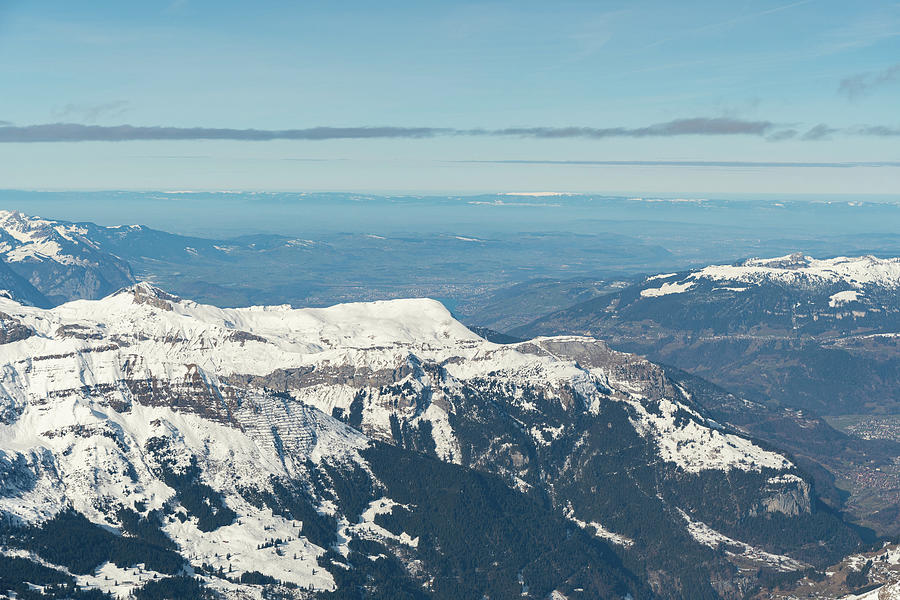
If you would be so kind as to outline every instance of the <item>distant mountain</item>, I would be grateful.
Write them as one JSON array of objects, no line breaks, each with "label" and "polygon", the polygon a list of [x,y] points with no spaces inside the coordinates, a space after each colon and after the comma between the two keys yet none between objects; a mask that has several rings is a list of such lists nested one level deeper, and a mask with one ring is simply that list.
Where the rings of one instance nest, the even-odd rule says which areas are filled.
[{"label": "distant mountain", "polygon": [[[143,225],[101,226],[92,223],[53,221],[2,210],[0,214],[0,229],[7,229],[6,246],[0,244],[0,259],[4,253],[17,270],[56,303],[77,298],[99,298],[134,281],[130,274],[123,279],[111,271],[123,270],[123,262],[141,280],[153,281],[171,291],[222,307],[288,303],[306,306],[324,306],[342,302],[409,297],[436,297],[457,300],[475,299],[461,315],[466,318],[479,312],[479,324],[488,326],[492,315],[499,319],[494,329],[514,324],[502,319],[513,311],[536,315],[590,297],[593,289],[604,284],[591,281],[573,284],[573,292],[545,299],[535,287],[534,299],[520,309],[503,299],[482,297],[486,292],[533,279],[557,275],[561,270],[575,281],[598,272],[633,273],[652,265],[670,265],[674,257],[665,248],[627,236],[603,231],[584,236],[565,233],[516,232],[492,237],[450,233],[417,232],[381,234],[358,232],[336,232],[298,235],[256,234],[227,238],[205,238],[161,231]],[[547,288],[553,296],[559,291],[553,286]],[[57,269],[52,275],[46,272],[52,265]]]},{"label": "distant mountain", "polygon": [[105,229],[92,224],[80,224],[49,220],[27,216],[15,211],[0,211],[0,259],[4,260],[13,271],[24,278],[48,300],[55,304],[82,298],[97,299],[134,282],[130,268],[126,262],[102,247],[97,232]]},{"label": "distant mountain", "polygon": [[[527,232],[488,237],[450,233],[401,233],[389,234],[333,232],[312,237],[260,233],[227,238],[208,238],[172,233],[140,225],[101,226],[93,223],[50,220],[13,211],[0,211],[0,256],[55,304],[80,298],[97,299],[134,282],[136,278],[154,282],[176,293],[219,306],[240,306],[287,303],[305,306],[324,306],[344,302],[410,297],[434,297],[447,299],[463,320],[500,331],[530,321],[536,316],[606,292],[622,278],[653,265],[668,266],[674,258],[664,247],[627,236],[603,231],[588,235]],[[585,279],[598,272],[610,274],[605,280]],[[555,279],[563,271],[570,280]]]},{"label": "distant mountain", "polygon": [[102,300],[74,302],[46,311],[0,298],[0,310],[25,333],[0,346],[7,368],[0,373],[3,431],[0,437],[0,509],[6,520],[2,543],[31,564],[51,568],[70,584],[124,594],[159,578],[169,587],[198,585],[175,575],[192,573],[226,597],[312,588],[324,597],[348,597],[362,585],[371,598],[550,598],[641,598],[653,593],[662,598],[739,598],[753,585],[834,561],[861,546],[859,535],[818,499],[814,480],[794,460],[709,417],[705,385],[588,338],[566,336],[496,345],[465,329],[439,302],[407,300],[294,310],[284,306],[223,309],[196,304],[141,283]]},{"label": "distant mountain", "polygon": [[881,259],[870,256],[819,260],[796,254],[772,259],[752,259],[733,265],[711,266],[693,271],[656,275],[616,293],[549,314],[509,333],[520,336],[568,333],[596,335],[610,342],[613,346],[688,370],[726,387],[765,402],[773,401],[786,406],[813,409],[824,414],[896,412],[900,407],[900,259]]},{"label": "distant mountain", "polygon": [[698,396],[713,414],[787,450],[800,460],[809,460],[825,468],[822,478],[837,483],[845,492],[830,495],[832,504],[848,512],[859,522],[884,534],[900,534],[896,500],[900,487],[900,467],[891,459],[900,452],[895,441],[852,438],[836,431],[815,414],[896,414],[900,405],[900,260],[871,257],[818,259],[796,254],[772,259],[751,259],[731,265],[718,265],[685,272],[654,275],[615,293],[549,314],[510,333],[519,336],[574,334],[599,336],[618,349],[639,354],[706,379],[736,394],[733,400],[712,392]]}]

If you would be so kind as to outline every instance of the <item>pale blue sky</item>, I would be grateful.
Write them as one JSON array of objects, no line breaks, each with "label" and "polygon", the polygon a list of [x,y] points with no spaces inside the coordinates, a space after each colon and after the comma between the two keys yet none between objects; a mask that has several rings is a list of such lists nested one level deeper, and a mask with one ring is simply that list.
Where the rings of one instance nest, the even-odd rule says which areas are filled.
[{"label": "pale blue sky", "polygon": [[[202,2],[197,0],[87,3],[0,0],[0,122],[0,187],[35,189],[214,189],[420,191],[585,191],[639,193],[898,193],[900,185],[900,3],[827,1],[643,2]],[[771,166],[776,163],[854,163],[850,166]],[[640,161],[640,165],[594,164],[590,161]],[[654,161],[691,161],[690,165],[653,165]],[[704,161],[733,163],[703,166]]]}]

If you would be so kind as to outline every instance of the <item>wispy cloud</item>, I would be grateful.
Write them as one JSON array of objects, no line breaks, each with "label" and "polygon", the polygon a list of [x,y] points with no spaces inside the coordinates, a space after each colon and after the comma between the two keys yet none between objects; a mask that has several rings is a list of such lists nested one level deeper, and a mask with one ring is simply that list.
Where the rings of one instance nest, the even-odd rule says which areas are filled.
[{"label": "wispy cloud", "polygon": [[805,141],[814,141],[828,139],[831,135],[840,131],[839,129],[830,127],[828,125],[820,123],[810,129],[799,138]]},{"label": "wispy cloud", "polygon": [[841,81],[838,89],[839,93],[846,95],[850,100],[855,99],[870,92],[875,89],[895,83],[900,83],[900,62],[879,71],[862,73],[845,78]]},{"label": "wispy cloud", "polygon": [[756,12],[739,15],[735,17],[698,26],[690,29],[682,30],[677,34],[655,41],[647,46],[649,48],[661,45],[671,41],[687,37],[691,37],[704,32],[717,30],[735,25],[739,23],[786,10],[812,2],[814,0],[800,0],[792,2]]},{"label": "wispy cloud", "polygon": [[862,126],[852,129],[852,132],[861,135],[865,135],[879,137],[893,137],[900,136],[900,127],[890,127],[878,125],[879,126]]},{"label": "wispy cloud", "polygon": [[56,112],[56,116],[60,118],[77,118],[81,120],[93,123],[105,117],[118,117],[127,111],[129,106],[129,102],[124,100],[118,100],[104,103],[84,104],[69,103]]},{"label": "wispy cloud", "polygon": [[775,142],[788,140],[795,138],[798,134],[797,130],[793,129],[783,129],[773,133],[767,137],[767,140]]},{"label": "wispy cloud", "polygon": [[727,168],[853,168],[866,167],[870,168],[889,167],[900,167],[900,162],[882,161],[846,162],[776,162],[754,161],[704,161],[644,160],[466,160],[451,162],[470,164],[509,164],[579,166],[653,166],[676,167]]}]

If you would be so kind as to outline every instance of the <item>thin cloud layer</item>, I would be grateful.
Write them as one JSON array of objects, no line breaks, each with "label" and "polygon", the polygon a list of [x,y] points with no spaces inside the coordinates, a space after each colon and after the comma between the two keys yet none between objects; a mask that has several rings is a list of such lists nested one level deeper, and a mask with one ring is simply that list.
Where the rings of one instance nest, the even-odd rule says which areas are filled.
[{"label": "thin cloud layer", "polygon": [[129,109],[130,102],[121,100],[97,104],[80,104],[70,103],[66,105],[55,115],[59,118],[79,118],[90,123],[93,123],[103,118],[119,117]]},{"label": "thin cloud layer", "polygon": [[839,129],[830,127],[825,124],[820,123],[806,132],[800,139],[806,141],[815,141],[829,138],[833,134],[839,132]]},{"label": "thin cloud layer", "polygon": [[900,167],[900,162],[885,161],[853,162],[776,162],[754,161],[679,161],[657,160],[467,160],[452,162],[471,164],[514,164],[537,165],[580,166],[655,166],[718,168],[853,168],[866,167],[870,168],[891,167]]},{"label": "thin cloud layer", "polygon": [[874,126],[864,126],[853,129],[853,132],[862,135],[880,137],[893,137],[900,136],[900,127]]},{"label": "thin cloud layer", "polygon": [[764,135],[775,129],[777,125],[768,121],[751,121],[729,118],[690,118],[679,119],[638,128],[626,128],[622,127],[606,128],[578,127],[551,128],[547,127],[511,128],[484,131],[484,135],[503,136],[517,136],[539,138],[591,138],[595,139],[613,137],[665,137],[687,135]]}]

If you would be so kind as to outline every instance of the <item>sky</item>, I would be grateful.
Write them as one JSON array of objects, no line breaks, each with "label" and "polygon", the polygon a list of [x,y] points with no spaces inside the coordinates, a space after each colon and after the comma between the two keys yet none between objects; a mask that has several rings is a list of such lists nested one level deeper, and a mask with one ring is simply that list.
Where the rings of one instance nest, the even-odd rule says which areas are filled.
[{"label": "sky", "polygon": [[91,1],[0,0],[0,188],[18,189],[354,191],[417,193],[524,191],[685,194],[900,194],[900,3],[888,1],[738,0],[731,2],[528,2],[369,2]]}]

